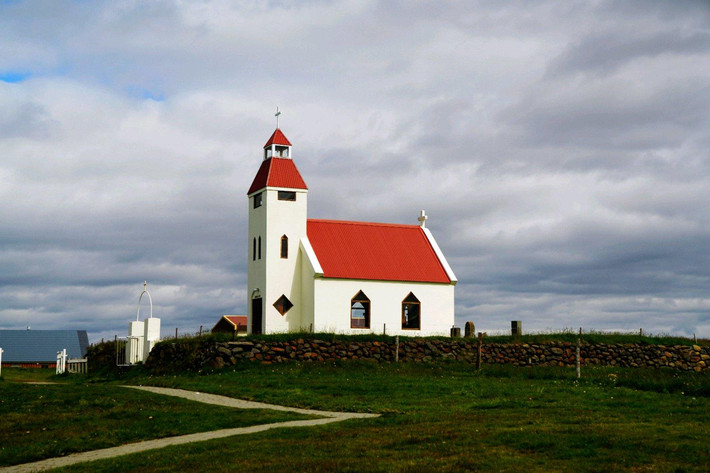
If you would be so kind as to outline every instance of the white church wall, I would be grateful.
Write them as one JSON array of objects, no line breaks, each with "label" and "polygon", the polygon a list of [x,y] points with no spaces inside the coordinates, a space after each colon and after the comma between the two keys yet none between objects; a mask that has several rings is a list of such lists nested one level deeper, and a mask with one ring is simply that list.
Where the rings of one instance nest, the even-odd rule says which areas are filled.
[{"label": "white church wall", "polygon": [[263,241],[266,232],[266,208],[262,205],[254,210],[253,204],[254,196],[250,196],[248,200],[249,227],[249,234],[247,248],[248,289],[247,294],[247,321],[249,334],[251,333],[252,325],[252,307],[251,302],[257,290],[263,296],[265,290],[264,286],[264,282],[266,278],[266,266],[263,258],[264,254],[263,242],[262,240],[262,259],[258,259],[255,255],[256,241],[260,235]]},{"label": "white church wall", "polygon": [[[261,239],[265,242],[261,252],[265,268],[265,282],[261,282],[260,289],[263,298],[264,328],[266,333],[287,332],[301,326],[302,303],[298,261],[299,251],[299,240],[306,234],[307,191],[296,191],[296,201],[278,201],[278,189],[267,188],[264,192],[265,222],[265,231]],[[284,294],[294,306],[284,316],[272,305],[279,299]],[[281,239],[284,234],[288,237],[288,258],[281,258]]]},{"label": "white church wall", "polygon": [[[387,335],[422,336],[449,335],[449,330],[454,324],[454,285],[404,282],[352,280],[317,278],[314,281],[314,331],[347,334],[382,333],[386,326]],[[370,329],[351,329],[350,312],[351,299],[361,290],[370,300]],[[401,319],[402,315],[402,302],[411,291],[420,302],[420,330],[402,329]]]},{"label": "white church wall", "polygon": [[312,267],[301,246],[301,250],[298,252],[299,261],[298,266],[300,273],[301,295],[301,316],[300,325],[291,327],[291,331],[308,331],[313,326],[314,302],[314,272]]}]

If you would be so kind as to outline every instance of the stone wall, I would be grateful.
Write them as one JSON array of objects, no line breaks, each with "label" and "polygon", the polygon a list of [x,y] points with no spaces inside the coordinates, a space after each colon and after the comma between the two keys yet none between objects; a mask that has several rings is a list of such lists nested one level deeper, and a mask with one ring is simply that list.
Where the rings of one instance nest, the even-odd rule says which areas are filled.
[{"label": "stone wall", "polygon": [[[308,362],[332,362],[338,360],[369,360],[373,362],[394,362],[396,352],[396,343],[394,337],[389,341],[366,341],[305,339],[301,338],[289,341],[269,341],[244,339],[230,342],[217,342],[205,340],[189,340],[157,344],[146,362],[146,367],[157,373],[180,371],[199,371],[233,365],[246,360],[265,363],[277,363],[293,361]],[[680,370],[701,372],[710,370],[710,348],[697,346],[675,346],[632,344],[595,344],[581,343],[581,366],[588,365],[631,367],[668,367]],[[481,354],[483,364],[510,364],[520,366],[575,366],[575,344],[568,342],[551,342],[534,344],[516,343],[487,343],[483,342]],[[471,339],[452,339],[401,338],[399,344],[399,362],[429,362],[449,359],[475,363],[477,355],[476,341]]]}]

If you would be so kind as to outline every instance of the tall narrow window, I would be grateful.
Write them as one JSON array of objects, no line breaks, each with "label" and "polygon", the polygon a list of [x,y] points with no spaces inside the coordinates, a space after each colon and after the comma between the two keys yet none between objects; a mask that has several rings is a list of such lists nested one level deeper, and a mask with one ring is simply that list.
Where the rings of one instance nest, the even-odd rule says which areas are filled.
[{"label": "tall narrow window", "polygon": [[258,240],[258,257],[259,261],[262,257],[262,253],[261,248],[262,247],[261,242],[261,238],[259,235]]},{"label": "tall narrow window", "polygon": [[254,199],[253,204],[253,208],[255,208],[255,209],[261,206],[263,201],[263,193],[257,193],[259,194],[255,194],[253,198]]},{"label": "tall narrow window", "polygon": [[288,237],[284,234],[281,238],[281,258],[285,259],[288,258]]},{"label": "tall narrow window", "polygon": [[370,299],[360,290],[351,301],[351,328],[355,328],[370,329]]},{"label": "tall narrow window", "polygon": [[256,238],[253,238],[253,249],[252,253],[253,261],[255,261],[257,256],[257,245]]},{"label": "tall narrow window", "polygon": [[410,329],[419,330],[421,325],[420,314],[420,301],[410,292],[408,296],[402,301],[402,329]]}]

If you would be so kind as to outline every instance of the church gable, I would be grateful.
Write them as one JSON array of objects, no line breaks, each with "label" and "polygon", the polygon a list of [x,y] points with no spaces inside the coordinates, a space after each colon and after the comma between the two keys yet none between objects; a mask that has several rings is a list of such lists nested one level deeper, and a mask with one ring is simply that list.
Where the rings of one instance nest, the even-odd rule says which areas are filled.
[{"label": "church gable", "polygon": [[451,284],[452,282],[422,228],[417,225],[404,225],[308,219],[307,224],[307,236],[323,272],[325,278],[420,282]]}]

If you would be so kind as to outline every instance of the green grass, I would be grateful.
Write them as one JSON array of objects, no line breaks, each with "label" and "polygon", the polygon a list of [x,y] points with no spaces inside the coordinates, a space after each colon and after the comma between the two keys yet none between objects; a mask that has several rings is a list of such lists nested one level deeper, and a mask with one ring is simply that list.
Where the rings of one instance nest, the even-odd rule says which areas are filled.
[{"label": "green grass", "polygon": [[51,385],[33,385],[7,381],[0,384],[0,466],[11,465],[144,440],[197,432],[306,418],[297,414],[272,411],[244,410],[215,406],[108,385],[89,385],[70,383]]},{"label": "green grass", "polygon": [[486,336],[483,343],[526,343],[530,344],[554,341],[559,341],[575,343],[578,338],[583,342],[594,344],[631,344],[654,345],[684,345],[688,346],[695,345],[700,345],[707,346],[710,342],[708,339],[699,339],[696,341],[690,338],[672,336],[660,334],[661,335],[640,335],[637,333],[605,332],[590,331],[580,334],[573,330],[557,332],[525,334],[521,336],[504,335]]},{"label": "green grass", "polygon": [[[333,341],[349,341],[358,342],[373,341],[394,342],[395,337],[393,336],[371,333],[359,335],[347,335],[328,333],[292,332],[281,333],[243,336],[234,337],[235,341],[272,342],[285,342],[294,341],[300,339],[311,340],[315,339],[332,342]],[[178,343],[194,341],[210,341],[225,342],[233,340],[232,335],[227,333],[207,333],[200,336],[198,335],[166,339],[161,342],[166,343]],[[434,338],[449,338],[447,337],[431,337]]]},{"label": "green grass", "polygon": [[[661,334],[649,334],[641,335],[635,333],[587,331],[580,334],[572,329],[558,332],[542,332],[526,334],[521,336],[501,335],[486,336],[483,343],[541,343],[553,341],[563,341],[573,343],[579,338],[585,343],[671,345],[684,345],[688,346],[698,344],[707,347],[710,343],[709,339],[695,339]],[[344,335],[329,333],[289,332],[289,333],[242,336],[233,338],[239,341],[285,342],[300,339],[311,340],[316,339],[326,341],[350,341],[354,342],[377,341],[394,343],[395,336],[378,334]],[[220,333],[207,333],[200,336],[190,336],[167,339],[162,342],[167,343],[176,343],[206,341],[226,342],[233,340],[232,334]],[[426,337],[430,339],[451,339],[447,337],[442,337]],[[411,337],[399,337],[403,340]]]},{"label": "green grass", "polygon": [[710,471],[710,396],[710,377],[693,373],[681,374],[664,370],[589,368],[583,370],[584,379],[577,381],[573,369],[490,366],[476,373],[468,363],[421,364],[383,364],[346,362],[333,365],[317,363],[272,365],[245,363],[236,369],[206,376],[191,375],[133,378],[145,384],[180,387],[287,405],[327,409],[380,412],[382,417],[303,429],[286,429],[235,438],[193,444],[72,467],[66,471],[129,471],[156,472],[194,469],[207,472],[236,471],[524,471]]},{"label": "green grass", "polygon": [[53,382],[57,380],[55,368],[48,369],[34,368],[4,367],[2,369],[2,376],[5,381],[24,382],[45,382],[49,381]]}]

